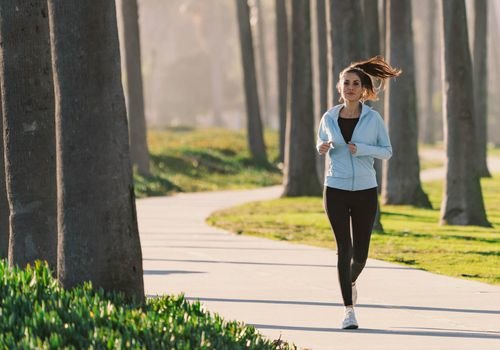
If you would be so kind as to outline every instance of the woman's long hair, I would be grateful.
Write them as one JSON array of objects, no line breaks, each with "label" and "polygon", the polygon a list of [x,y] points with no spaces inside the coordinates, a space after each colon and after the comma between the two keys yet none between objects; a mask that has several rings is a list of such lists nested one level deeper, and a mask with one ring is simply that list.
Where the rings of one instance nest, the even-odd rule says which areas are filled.
[{"label": "woman's long hair", "polygon": [[[402,70],[398,68],[394,68],[388,63],[385,60],[382,56],[376,56],[366,60],[352,63],[341,72],[339,78],[340,78],[337,87],[339,87],[345,73],[354,73],[358,75],[361,81],[362,87],[365,89],[362,97],[363,100],[378,100],[378,92],[385,87],[385,82],[387,79],[399,76],[402,72]],[[378,80],[379,82],[378,86],[374,85],[373,80]]]}]

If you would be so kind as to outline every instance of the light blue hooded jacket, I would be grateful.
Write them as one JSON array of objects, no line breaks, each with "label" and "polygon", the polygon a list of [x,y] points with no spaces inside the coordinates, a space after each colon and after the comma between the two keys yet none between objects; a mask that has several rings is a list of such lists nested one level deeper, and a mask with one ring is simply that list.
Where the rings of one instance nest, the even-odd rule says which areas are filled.
[{"label": "light blue hooded jacket", "polygon": [[383,159],[389,159],[392,155],[392,147],[383,120],[379,113],[363,103],[360,118],[354,130],[351,141],[357,147],[357,151],[354,155],[350,153],[347,145],[342,135],[338,122],[339,114],[343,105],[336,105],[324,114],[319,125],[317,141],[317,151],[323,142],[333,141],[333,147],[327,152],[328,166],[324,186],[345,190],[354,191],[377,187],[376,175],[374,168],[374,158]]}]

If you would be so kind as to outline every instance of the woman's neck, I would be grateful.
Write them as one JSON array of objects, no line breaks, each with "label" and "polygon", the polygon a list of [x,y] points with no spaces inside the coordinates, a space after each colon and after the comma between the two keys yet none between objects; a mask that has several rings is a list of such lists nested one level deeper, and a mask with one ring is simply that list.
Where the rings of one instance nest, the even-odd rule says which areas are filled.
[{"label": "woman's neck", "polygon": [[345,101],[344,103],[342,116],[345,118],[357,118],[360,116],[360,112],[361,108],[360,103],[357,101]]}]

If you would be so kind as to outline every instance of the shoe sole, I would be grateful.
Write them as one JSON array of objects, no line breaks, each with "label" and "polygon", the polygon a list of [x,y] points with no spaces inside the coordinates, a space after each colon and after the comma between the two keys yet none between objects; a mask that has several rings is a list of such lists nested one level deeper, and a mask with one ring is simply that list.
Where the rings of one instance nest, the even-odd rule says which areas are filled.
[{"label": "shoe sole", "polygon": [[359,326],[357,325],[351,325],[349,326],[342,329],[358,329]]}]

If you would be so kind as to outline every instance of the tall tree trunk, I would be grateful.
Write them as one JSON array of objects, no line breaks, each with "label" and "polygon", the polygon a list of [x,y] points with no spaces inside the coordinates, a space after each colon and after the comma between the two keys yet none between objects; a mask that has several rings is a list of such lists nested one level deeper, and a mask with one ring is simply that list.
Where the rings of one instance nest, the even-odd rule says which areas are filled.
[{"label": "tall tree trunk", "polygon": [[397,79],[390,82],[385,97],[386,108],[385,108],[390,138],[395,152],[391,159],[387,162],[384,171],[383,199],[385,204],[405,204],[429,208],[431,204],[427,196],[422,189],[420,179],[420,170],[418,152],[418,136],[416,90],[415,83],[411,4],[410,0],[390,0],[388,4],[387,13],[388,28],[386,44],[387,53],[393,66],[404,67],[403,74]]},{"label": "tall tree trunk", "polygon": [[261,87],[262,87],[261,94],[263,118],[264,122],[267,126],[271,126],[271,117],[269,99],[269,90],[268,67],[266,51],[266,36],[264,16],[265,12],[263,9],[261,0],[255,0],[255,4],[257,9],[258,18],[257,23],[257,28],[258,44],[257,49],[259,57],[259,68]]},{"label": "tall tree trunk", "polygon": [[247,114],[247,128],[250,153],[256,162],[267,163],[266,149],[263,136],[263,132],[257,87],[256,74],[252,35],[251,31],[249,11],[247,0],[236,0],[241,52],[243,67]]},{"label": "tall tree trunk", "polygon": [[312,80],[310,9],[310,2],[306,0],[292,0],[292,36],[291,89],[291,104],[289,117],[287,121],[287,132],[285,153],[284,196],[309,196],[321,194],[321,189],[316,168],[316,161],[313,155],[315,151],[314,128],[314,114]]},{"label": "tall tree trunk", "polygon": [[443,58],[444,66],[443,83],[445,130],[445,142],[447,155],[445,189],[441,209],[441,224],[491,226],[487,219],[482,194],[479,176],[475,167],[476,147],[470,146],[475,144],[474,104],[472,66],[468,40],[465,6],[464,0],[443,0],[442,7],[444,43],[443,50]]},{"label": "tall tree trunk", "polygon": [[[490,55],[489,64],[489,76],[493,89],[489,89],[489,96],[497,97],[500,93],[500,69],[496,61],[499,56],[500,58],[500,46],[496,43],[500,42],[500,26],[498,23],[496,12],[500,11],[500,4],[496,1],[490,1],[488,4],[488,9],[489,17],[488,21],[489,25],[488,31],[490,35],[489,46],[491,49],[487,51]],[[488,106],[489,113],[488,128],[489,140],[493,143],[495,147],[500,147],[500,107],[497,103],[493,103]]]},{"label": "tall tree trunk", "polygon": [[286,130],[287,108],[288,78],[288,68],[289,64],[288,43],[288,23],[286,7],[286,0],[275,0],[276,18],[277,58],[278,76],[279,115],[279,160],[284,162]]},{"label": "tall tree trunk", "polygon": [[365,58],[364,45],[364,35],[361,24],[358,28],[354,28],[361,22],[362,10],[360,0],[352,0],[348,1],[342,0],[330,0],[330,27],[332,47],[332,61],[333,75],[332,79],[333,105],[338,104],[340,95],[336,87],[339,77],[340,72],[352,62],[361,60]]},{"label": "tall tree trunk", "polygon": [[436,33],[436,24],[437,20],[436,11],[436,4],[434,0],[429,0],[427,4],[427,9],[428,13],[427,20],[429,24],[426,34],[426,42],[427,46],[425,71],[426,77],[426,84],[427,84],[425,92],[427,105],[426,104],[425,113],[423,117],[422,129],[422,141],[426,144],[435,144],[436,140],[436,130],[438,120],[434,111],[433,101],[436,88],[434,83],[435,81],[436,69],[435,65]]},{"label": "tall tree trunk", "polygon": [[128,129],[124,97],[121,82],[119,49],[115,5],[114,1],[49,0],[49,5],[56,99],[56,119],[58,174],[58,219],[59,235],[58,258],[58,278],[65,289],[90,280],[95,287],[123,292],[127,297],[135,297],[141,301],[144,297],[142,259],[137,223],[128,138]]},{"label": "tall tree trunk", "polygon": [[130,145],[132,164],[136,167],[139,174],[146,175],[150,175],[150,165],[149,152],[147,142],[147,130],[144,109],[143,84],[141,68],[141,58],[140,39],[138,19],[138,9],[137,0],[121,0],[121,6],[123,21],[123,39],[126,82],[126,99],[130,128],[129,132],[130,138]]},{"label": "tall tree trunk", "polygon": [[318,61],[319,83],[319,100],[321,113],[325,113],[328,108],[328,52],[327,31],[326,4],[325,0],[316,0],[316,16],[318,48]]},{"label": "tall tree trunk", "polygon": [[[7,197],[5,178],[4,153],[3,133],[2,98],[2,93],[1,82],[0,84],[0,259],[8,259],[8,248],[10,228],[9,227],[9,207]],[[3,73],[0,70],[0,75]],[[0,76],[0,83],[2,79]]]},{"label": "tall tree trunk", "polygon": [[14,2],[0,1],[1,63],[0,61],[3,98],[3,116],[6,183],[10,212],[9,264],[23,267],[37,259],[46,260],[55,273],[57,254],[57,204],[55,145],[54,104],[54,94],[51,64],[49,25],[47,14],[47,1],[38,0],[32,1]]},{"label": "tall tree trunk", "polygon": [[[364,32],[366,56],[371,57],[381,55],[381,37],[379,23],[378,1],[370,0],[363,0],[363,20],[365,24],[364,26],[365,32]],[[383,166],[382,167],[383,162],[379,159],[374,159],[374,165],[378,187],[378,191],[380,194],[383,186],[382,176]],[[379,101],[372,101],[373,108],[381,112],[382,117],[384,115],[383,110],[383,93],[379,92]],[[379,204],[374,224],[374,230],[384,231],[382,225],[380,218],[380,204]]]},{"label": "tall tree trunk", "polygon": [[473,72],[475,107],[475,114],[476,134],[477,152],[475,157],[476,163],[476,168],[480,177],[491,177],[487,164],[487,145],[488,141],[487,136],[488,93],[487,84],[488,80],[487,69],[487,0],[474,0],[474,39],[473,62]]},{"label": "tall tree trunk", "polygon": [[[316,113],[315,124],[318,125],[322,116],[328,109],[328,88],[329,90],[328,79],[329,70],[328,61],[328,47],[327,24],[327,9],[325,0],[316,0],[315,3],[316,28],[317,48],[317,68],[319,84],[314,86],[313,90],[317,87],[318,90],[317,95],[319,95],[319,113]],[[327,157],[317,154],[317,169],[320,181],[320,183],[323,183],[325,174],[326,158]]]}]

